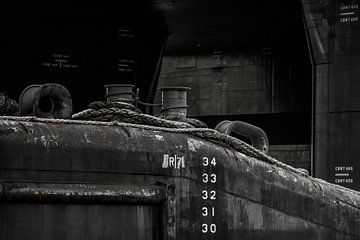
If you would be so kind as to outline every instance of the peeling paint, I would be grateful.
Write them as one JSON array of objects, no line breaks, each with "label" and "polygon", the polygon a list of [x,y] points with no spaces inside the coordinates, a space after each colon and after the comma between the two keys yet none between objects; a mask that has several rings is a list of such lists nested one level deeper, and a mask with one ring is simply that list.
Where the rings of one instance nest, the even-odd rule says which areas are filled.
[{"label": "peeling paint", "polygon": [[[38,137],[33,138],[33,141],[36,145],[39,141],[45,146],[43,147],[47,148],[51,145],[59,146],[59,144],[55,141],[51,139],[46,139],[46,137],[45,136],[41,136],[40,139],[40,141]],[[26,142],[30,142],[29,138],[28,140],[27,138]],[[53,136],[54,139],[57,139],[55,138],[57,137]]]},{"label": "peeling paint", "polygon": [[164,141],[164,137],[160,135],[155,135],[156,140],[163,141]]},{"label": "peeling paint", "polygon": [[86,141],[86,143],[91,143],[91,142],[88,138],[87,134],[85,132],[84,136]]},{"label": "peeling paint", "polygon": [[19,131],[18,128],[14,127],[11,127],[11,128],[15,133]]},{"label": "peeling paint", "polygon": [[204,142],[191,138],[188,138],[187,141],[189,150],[195,152],[202,146],[205,145]]},{"label": "peeling paint", "polygon": [[22,124],[28,127],[32,127],[35,125],[33,123],[25,121],[23,121]]},{"label": "peeling paint", "polygon": [[46,140],[45,136],[41,136],[40,139],[44,146],[47,147],[48,147],[48,144]]},{"label": "peeling paint", "polygon": [[279,170],[278,173],[279,175],[287,180],[288,180],[288,178],[287,174],[283,171]]},{"label": "peeling paint", "polygon": [[163,187],[155,186],[128,186],[98,185],[98,190],[93,190],[95,186],[84,185],[80,188],[70,184],[49,184],[27,183],[2,183],[4,188],[7,189],[6,194],[0,195],[0,201],[5,199],[8,200],[12,200],[30,202],[51,202],[55,201],[60,202],[75,202],[79,203],[94,202],[104,202],[108,201],[112,202],[133,203],[141,204],[142,203],[157,203],[166,200],[167,195],[165,190]]},{"label": "peeling paint", "polygon": [[297,178],[295,177],[294,176],[293,180],[296,184],[297,181]]},{"label": "peeling paint", "polygon": [[[331,214],[334,206],[328,201],[333,201],[334,196],[339,196],[339,208],[335,213],[343,209],[352,211],[353,207],[348,205],[359,205],[356,201],[357,195],[351,194],[327,184],[315,181],[311,184],[312,178],[300,176],[274,165],[262,162],[238,152],[233,151],[194,137],[165,133],[151,134],[151,140],[148,133],[144,130],[134,132],[129,128],[132,138],[128,139],[128,135],[124,136],[125,140],[121,142],[130,145],[125,147],[116,149],[115,157],[117,162],[119,154],[128,151],[138,151],[140,156],[144,156],[144,162],[140,157],[138,163],[145,164],[138,167],[146,173],[157,173],[156,177],[165,172],[164,176],[174,176],[176,184],[181,184],[181,191],[178,196],[194,196],[191,188],[185,188],[188,180],[184,177],[191,176],[192,170],[197,171],[198,157],[207,154],[216,156],[219,160],[216,173],[222,174],[216,189],[221,190],[224,182],[226,192],[219,191],[219,199],[228,201],[229,206],[233,205],[233,200],[244,199],[236,208],[236,211],[231,211],[225,207],[224,212],[229,210],[231,216],[244,217],[241,221],[233,221],[244,229],[247,225],[253,229],[262,231],[271,228],[270,224],[275,224],[276,230],[289,230],[287,226],[296,226],[298,219],[302,218],[306,221],[310,221],[322,223],[323,217]],[[144,203],[156,203],[164,201],[167,193],[156,186],[154,187],[144,186],[144,191],[140,187],[128,186],[119,187],[112,185],[66,184],[29,184],[27,190],[22,183],[15,189],[0,195],[4,200],[13,199],[19,201],[48,202],[62,201],[66,203]],[[34,145],[33,141],[38,144],[34,152],[43,146],[52,147],[56,139],[62,147],[67,147],[70,141],[79,144],[79,139],[73,137],[73,126],[65,131],[70,132],[69,136],[63,134],[63,128],[49,128],[33,126],[36,132],[36,138],[25,129],[18,127],[19,132],[24,136],[19,142],[30,140],[30,146]],[[78,135],[83,146],[85,141],[95,143],[109,136],[116,136],[114,132],[92,126],[82,126]],[[309,213],[303,210],[303,206],[296,208],[292,203],[288,205],[289,199],[299,198],[299,203],[309,203]],[[182,159],[176,162],[175,152],[185,159],[187,165],[192,166],[183,171],[182,166]],[[178,202],[181,209],[190,206],[188,202],[190,198]],[[132,171],[139,165],[129,166],[121,165],[121,169],[125,168],[124,172]],[[159,143],[159,149],[154,149],[153,141],[158,140],[163,142],[166,137],[166,144]],[[160,166],[182,170],[178,175],[175,171],[164,171]],[[319,212],[324,211],[321,215],[312,214],[314,207],[320,206]],[[159,153],[168,155],[164,160],[162,165]],[[103,164],[107,167],[117,166],[110,161]],[[45,153],[42,159],[40,154],[34,156],[41,161],[49,154]],[[79,159],[85,159],[82,154],[90,154],[86,151],[79,153]],[[149,157],[152,150],[156,151],[154,160]],[[288,215],[297,217],[292,223]],[[114,147],[105,142],[109,150]],[[186,150],[197,151],[195,155]],[[345,218],[340,217],[338,221],[344,221]],[[235,197],[222,197],[228,194]],[[221,218],[227,220],[225,213]],[[185,151],[173,151],[180,148]],[[146,142],[141,142],[145,135]],[[175,201],[167,201],[167,205]],[[145,165],[150,162],[155,165]],[[97,166],[90,165],[97,170]],[[119,137],[114,140],[118,143]],[[155,171],[151,166],[156,166]],[[64,150],[64,156],[68,156]],[[140,155],[146,152],[146,156]],[[323,199],[324,194],[328,197]],[[37,189],[34,193],[32,189]]]}]

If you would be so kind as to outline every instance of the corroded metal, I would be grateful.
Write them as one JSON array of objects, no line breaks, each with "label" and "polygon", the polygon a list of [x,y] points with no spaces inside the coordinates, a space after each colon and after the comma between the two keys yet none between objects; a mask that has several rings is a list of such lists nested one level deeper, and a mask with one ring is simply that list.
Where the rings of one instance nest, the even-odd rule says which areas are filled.
[{"label": "corroded metal", "polygon": [[10,202],[55,203],[104,204],[136,204],[140,205],[147,204],[160,204],[168,199],[165,189],[159,186],[118,185],[81,184],[62,184],[56,183],[52,184],[48,183],[28,183],[4,182],[0,184],[0,201]]},{"label": "corroded metal", "polygon": [[164,116],[165,119],[174,120],[183,120],[186,118],[187,114],[187,92],[191,89],[187,87],[162,87],[161,89],[160,87],[162,99],[162,107],[161,111]]},{"label": "corroded metal", "polygon": [[[167,197],[156,208],[146,209],[146,215],[138,214],[139,208],[144,204],[132,204],[137,210],[132,211],[127,218],[140,229],[146,222],[150,227],[154,224],[159,228],[150,228],[162,232],[164,238],[181,240],[190,239],[327,239],[360,239],[360,193],[342,188],[308,176],[291,172],[279,167],[263,162],[209,141],[183,133],[177,133],[141,128],[134,125],[122,126],[74,124],[63,122],[37,122],[35,118],[32,122],[26,121],[0,120],[0,179],[4,182],[27,182],[38,183],[32,189],[41,189],[42,184],[54,183],[58,186],[71,186],[83,183],[87,186],[101,184],[101,192],[112,191],[113,187],[118,185],[136,189],[140,186],[166,186]],[[31,225],[31,218],[41,219],[63,214],[65,208],[67,214],[76,215],[80,222],[95,211],[105,212],[109,205],[104,202],[99,205],[88,204],[79,210],[71,204],[63,204],[50,207],[46,204],[26,204],[26,210],[35,216],[21,215],[22,223],[31,232],[37,233],[39,224]],[[10,230],[18,227],[15,222],[10,221],[17,212],[23,210],[21,203],[11,204],[5,201],[0,209],[0,224],[9,224],[0,230],[0,237],[18,236]],[[40,225],[49,233],[54,224],[65,226],[72,220],[65,217],[58,221]],[[120,211],[123,215],[128,207],[120,203],[111,205],[113,211]],[[214,228],[204,233],[204,223]],[[211,210],[206,217],[203,212],[204,206]],[[109,213],[98,217],[103,223]],[[112,236],[120,238],[120,232],[114,232]],[[6,199],[5,187],[1,198]],[[75,232],[74,228],[69,228],[68,232]],[[127,221],[122,219],[122,225]],[[76,239],[86,239],[84,236]],[[114,217],[114,221],[120,221]]]},{"label": "corroded metal", "polygon": [[130,84],[106,84],[108,85],[104,85],[104,86],[106,90],[106,94],[105,96],[108,102],[125,102],[133,104],[134,103],[136,99],[136,95],[133,91],[134,85]]}]

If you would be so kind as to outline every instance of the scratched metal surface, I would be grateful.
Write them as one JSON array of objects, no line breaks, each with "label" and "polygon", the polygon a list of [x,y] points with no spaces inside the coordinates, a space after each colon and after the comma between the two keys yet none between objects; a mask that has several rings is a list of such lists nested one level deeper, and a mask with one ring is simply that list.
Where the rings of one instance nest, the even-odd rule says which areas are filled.
[{"label": "scratched metal surface", "polygon": [[[32,182],[66,184],[101,184],[137,186],[142,185],[164,186],[167,192],[167,199],[164,203],[152,206],[141,203],[128,205],[120,204],[85,204],[44,203],[2,202],[0,210],[1,227],[0,239],[21,239],[30,232],[39,239],[47,239],[63,232],[62,239],[102,239],[99,232],[104,231],[109,235],[103,239],[112,239],[120,237],[124,228],[135,239],[245,239],[360,239],[360,196],[306,177],[302,177],[199,138],[184,134],[147,130],[131,127],[8,121],[1,120],[0,125],[0,180],[4,182]],[[18,230],[25,229],[26,233]],[[141,237],[135,233],[140,232]]]}]

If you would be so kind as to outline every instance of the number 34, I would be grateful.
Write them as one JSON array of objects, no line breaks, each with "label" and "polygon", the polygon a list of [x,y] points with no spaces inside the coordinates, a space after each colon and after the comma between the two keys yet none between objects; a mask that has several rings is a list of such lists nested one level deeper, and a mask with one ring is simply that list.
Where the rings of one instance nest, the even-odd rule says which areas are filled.
[{"label": "number 34", "polygon": [[[203,166],[208,166],[209,164],[209,158],[208,157],[204,157],[202,158],[203,162]],[[214,156],[210,162],[211,165],[216,166],[216,160]]]}]

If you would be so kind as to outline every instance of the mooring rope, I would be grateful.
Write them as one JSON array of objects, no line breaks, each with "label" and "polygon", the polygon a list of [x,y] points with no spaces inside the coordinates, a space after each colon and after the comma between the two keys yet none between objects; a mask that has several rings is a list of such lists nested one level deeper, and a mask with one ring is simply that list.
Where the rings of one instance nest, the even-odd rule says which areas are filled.
[{"label": "mooring rope", "polygon": [[[246,155],[283,168],[300,175],[305,176],[308,174],[303,171],[285,164],[265,154],[261,151],[242,141],[236,138],[219,132],[213,129],[205,128],[194,128],[194,126],[185,122],[171,121],[145,114],[139,113],[135,107],[129,104],[120,103],[94,102],[89,104],[89,109],[83,111],[75,114],[71,117],[76,120],[84,120],[108,122],[113,121],[161,127],[162,132],[168,128],[173,129],[172,132],[183,133],[190,134],[215,143],[233,149]],[[128,105],[132,106],[132,110]]]},{"label": "mooring rope", "polygon": [[[168,131],[169,128],[171,132],[182,133],[186,133],[209,141],[237,151],[247,156],[252,157],[267,163],[274,165],[291,172],[310,179],[314,185],[319,182],[315,179],[310,177],[307,172],[306,172],[301,169],[295,168],[282,162],[277,160],[239,139],[219,132],[213,129],[202,128],[207,125],[196,119],[187,119],[187,122],[171,121],[145,114],[140,113],[137,109],[131,109],[130,107],[122,108],[121,103],[95,102],[89,104],[89,109],[73,115],[73,119],[78,119],[109,122],[110,121],[116,121],[144,125],[149,125],[151,131],[152,126],[159,127],[161,131]],[[359,192],[337,185],[322,181],[322,183],[331,186],[335,186],[340,189],[349,192],[349,191],[359,195]]]}]

